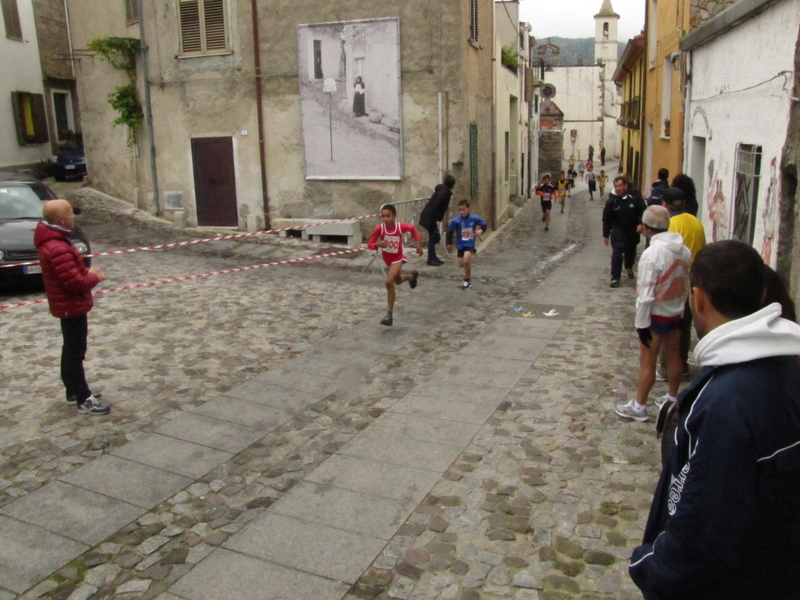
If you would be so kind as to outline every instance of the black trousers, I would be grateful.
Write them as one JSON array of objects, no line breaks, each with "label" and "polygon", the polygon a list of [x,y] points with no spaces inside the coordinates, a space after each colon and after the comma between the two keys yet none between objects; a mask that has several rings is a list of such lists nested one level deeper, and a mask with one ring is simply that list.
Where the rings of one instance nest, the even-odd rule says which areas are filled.
[{"label": "black trousers", "polygon": [[428,254],[427,261],[433,261],[437,260],[436,250],[436,246],[439,242],[441,238],[438,228],[435,224],[433,227],[427,229],[428,235]]},{"label": "black trousers", "polygon": [[620,280],[623,263],[624,260],[625,269],[633,268],[636,256],[637,243],[626,240],[616,241],[612,239],[611,242],[612,249],[611,266],[611,280]]},{"label": "black trousers", "polygon": [[85,376],[83,364],[87,350],[88,328],[88,315],[77,317],[60,319],[63,341],[61,360],[61,378],[66,390],[66,397],[75,397],[80,404],[91,395]]}]

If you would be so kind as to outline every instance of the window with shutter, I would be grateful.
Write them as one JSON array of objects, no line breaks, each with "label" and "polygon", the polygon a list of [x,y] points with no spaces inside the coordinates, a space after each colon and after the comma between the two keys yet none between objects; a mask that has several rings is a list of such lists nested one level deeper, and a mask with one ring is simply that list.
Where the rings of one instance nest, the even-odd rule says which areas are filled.
[{"label": "window with shutter", "polygon": [[11,94],[18,141],[20,145],[42,144],[49,141],[44,95],[18,91]]},{"label": "window with shutter", "polygon": [[225,17],[225,0],[179,0],[181,36],[181,51],[183,55],[203,54],[223,52],[227,50],[227,43]]},{"label": "window with shutter", "polygon": [[13,40],[19,41],[23,41],[22,31],[19,13],[17,4],[17,0],[0,0],[2,8],[2,13],[5,26],[6,37]]},{"label": "window with shutter", "polygon": [[128,25],[133,24],[139,22],[139,5],[138,0],[125,0],[126,8],[126,21]]},{"label": "window with shutter", "polygon": [[470,0],[470,41],[478,44],[478,0]]}]

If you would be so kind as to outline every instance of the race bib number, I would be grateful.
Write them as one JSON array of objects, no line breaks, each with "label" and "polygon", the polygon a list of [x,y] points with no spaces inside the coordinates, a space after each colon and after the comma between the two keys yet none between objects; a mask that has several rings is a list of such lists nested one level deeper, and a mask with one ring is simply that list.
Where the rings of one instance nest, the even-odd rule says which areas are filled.
[{"label": "race bib number", "polygon": [[544,193],[542,197],[543,200],[546,201],[550,201],[552,196],[551,193]]},{"label": "race bib number", "polygon": [[399,253],[401,242],[401,236],[386,236],[384,239],[389,245],[381,250],[385,253],[395,254]]},{"label": "race bib number", "polygon": [[461,240],[464,241],[468,241],[466,242],[473,240],[474,236],[474,230],[471,228],[467,229],[463,229],[461,235]]}]

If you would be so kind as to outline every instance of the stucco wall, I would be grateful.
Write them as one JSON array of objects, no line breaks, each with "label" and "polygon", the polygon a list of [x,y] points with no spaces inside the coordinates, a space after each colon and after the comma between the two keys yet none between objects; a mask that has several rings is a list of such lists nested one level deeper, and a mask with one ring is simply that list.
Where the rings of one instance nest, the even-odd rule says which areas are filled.
[{"label": "stucco wall", "polygon": [[[399,3],[322,3],[310,0],[275,0],[259,3],[266,165],[271,217],[344,217],[372,212],[382,203],[429,195],[439,179],[438,91],[446,93],[444,169],[452,171],[459,179],[455,191],[456,197],[469,197],[469,121],[479,122],[479,191],[472,199],[478,211],[487,213],[492,200],[491,175],[491,20],[492,0],[480,1],[482,47],[469,45],[469,2],[465,0],[442,0],[442,30],[452,34],[440,36],[438,5],[421,0]],[[403,181],[308,181],[304,179],[298,70],[297,25],[305,24],[400,16],[404,174]],[[150,78],[161,205],[166,192],[181,192],[190,225],[196,222],[195,198],[190,139],[199,136],[233,137],[240,224],[246,215],[263,213],[257,127],[250,1],[230,0],[226,3],[231,54],[222,56],[179,58],[178,17],[173,3],[145,6],[144,15],[150,52]],[[128,160],[128,165],[104,163],[101,175],[97,163],[105,156],[120,158],[125,148],[123,131],[109,127],[114,116],[99,90],[110,90],[119,81],[115,72],[95,59],[92,72],[80,74],[83,103],[92,105],[83,114],[93,180],[110,193],[133,199],[137,189],[149,189],[149,163],[146,130],[140,131],[137,160]],[[98,35],[137,35],[136,27],[126,32],[123,14],[110,15],[114,10],[98,10],[101,0],[72,0],[71,11],[76,48]]]},{"label": "stucco wall", "polygon": [[23,42],[6,38],[4,24],[0,24],[0,100],[0,167],[31,164],[50,157],[51,152],[49,143],[33,145],[19,146],[10,93],[16,91],[43,94],[44,91],[32,2],[17,2],[18,5]]},{"label": "stucco wall", "polygon": [[[779,169],[791,104],[784,86],[786,79],[776,74],[784,70],[793,71],[793,57],[800,17],[800,0],[784,0],[725,34],[694,50],[692,54],[692,77],[691,102],[688,108],[689,128],[692,139],[687,140],[687,164],[693,177],[703,177],[702,189],[698,189],[699,215],[705,225],[709,241],[731,238],[733,229],[737,143],[762,146],[761,178],[756,209],[756,223],[753,244],[768,264],[775,267],[778,241],[780,185]],[[699,158],[695,137],[705,139],[705,160]],[[702,174],[697,173],[702,163]]]},{"label": "stucco wall", "polygon": [[[576,157],[585,161],[590,143],[599,153],[601,139],[602,121],[602,66],[587,66],[585,67],[554,67],[554,72],[545,72],[545,82],[554,84],[557,91],[554,100],[564,114],[564,160],[574,151]],[[573,148],[570,133],[573,129],[577,131],[577,137]]]}]

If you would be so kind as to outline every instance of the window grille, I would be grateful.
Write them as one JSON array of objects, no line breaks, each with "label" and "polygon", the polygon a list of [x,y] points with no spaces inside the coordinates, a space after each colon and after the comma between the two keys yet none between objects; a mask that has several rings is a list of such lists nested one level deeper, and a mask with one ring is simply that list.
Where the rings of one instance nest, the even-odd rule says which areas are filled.
[{"label": "window grille", "polygon": [[478,44],[478,0],[470,0],[470,41]]},{"label": "window grille", "polygon": [[752,246],[755,229],[758,191],[760,179],[762,147],[757,145],[737,144],[735,189],[733,237]]},{"label": "window grille", "polygon": [[470,195],[474,197],[478,192],[478,122],[470,122]]}]

